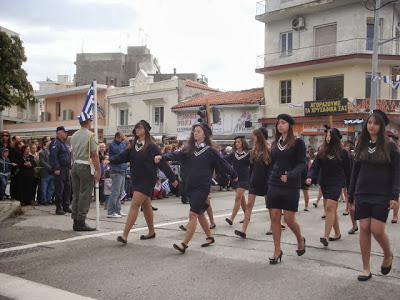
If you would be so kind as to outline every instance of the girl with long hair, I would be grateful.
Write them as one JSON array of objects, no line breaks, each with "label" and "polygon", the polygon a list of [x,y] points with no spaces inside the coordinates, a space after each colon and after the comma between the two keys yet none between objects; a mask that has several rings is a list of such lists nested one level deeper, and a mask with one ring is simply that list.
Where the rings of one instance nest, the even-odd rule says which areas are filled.
[{"label": "girl with long hair", "polygon": [[299,257],[305,253],[305,239],[301,233],[300,227],[295,218],[295,213],[298,209],[301,183],[301,173],[304,169],[306,148],[303,140],[295,137],[293,128],[295,121],[289,114],[281,114],[277,116],[276,133],[272,144],[271,159],[271,175],[269,180],[269,184],[267,198],[267,207],[270,211],[271,223],[275,250],[272,258],[270,258],[270,264],[276,264],[282,260],[283,252],[280,245],[281,235],[281,221],[282,209],[284,212],[284,219],[289,227],[297,238],[298,250],[295,251]]},{"label": "girl with long hair", "polygon": [[382,248],[384,256],[381,267],[381,271],[384,276],[391,271],[393,259],[393,254],[391,250],[388,236],[385,232],[385,226],[388,216],[389,210],[398,206],[398,200],[400,188],[400,155],[398,147],[395,143],[391,142],[385,134],[385,126],[389,124],[389,120],[386,114],[379,110],[371,110],[369,116],[365,122],[358,142],[356,148],[356,155],[349,190],[349,202],[352,203],[351,209],[355,209],[355,219],[360,221],[360,244],[363,266],[363,272],[358,276],[358,280],[365,281],[372,277],[370,269],[371,235],[373,235],[375,239]]},{"label": "girl with long hair", "polygon": [[223,157],[232,165],[234,170],[238,173],[238,181],[231,183],[236,193],[235,200],[231,216],[230,218],[226,218],[225,221],[231,226],[241,206],[244,214],[246,210],[246,201],[244,193],[248,189],[249,183],[249,175],[250,159],[249,146],[244,136],[238,136],[234,138],[233,152]]},{"label": "girl with long hair", "polygon": [[243,238],[246,238],[246,232],[251,215],[255,202],[256,196],[266,196],[268,191],[268,178],[270,170],[270,146],[267,141],[268,135],[265,128],[260,128],[258,129],[254,129],[252,136],[254,142],[254,146],[250,153],[250,173],[249,192],[248,201],[243,222],[242,229],[233,231],[235,234]]},{"label": "girl with long hair", "polygon": [[237,174],[225,160],[220,155],[217,150],[211,147],[212,143],[211,137],[212,133],[207,124],[202,123],[196,124],[192,127],[192,131],[187,143],[187,147],[177,152],[167,153],[162,156],[156,156],[154,161],[157,163],[164,159],[170,161],[179,161],[185,169],[187,194],[190,204],[189,221],[186,227],[185,237],[182,243],[173,245],[174,248],[181,253],[185,253],[189,243],[195,232],[198,220],[206,235],[206,242],[200,246],[207,247],[215,242],[214,238],[211,233],[208,222],[204,214],[209,206],[208,196],[211,186],[211,181],[214,169],[216,168],[220,171],[224,171],[230,174],[233,180],[237,182]]},{"label": "girl with long hair", "polygon": [[[306,184],[311,184],[312,180],[319,176],[320,176],[320,184],[324,200],[326,203],[326,212],[324,236],[320,238],[320,242],[326,247],[329,245],[328,241],[335,241],[340,240],[341,236],[337,211],[339,198],[342,191],[343,186],[348,186],[351,172],[351,166],[349,154],[342,146],[341,141],[342,136],[340,132],[337,128],[332,128],[327,131],[326,136],[321,149],[308,172],[307,177]],[[329,236],[333,226],[335,233],[334,237],[329,237]]]},{"label": "girl with long hair", "polygon": [[160,168],[166,175],[173,186],[177,185],[174,175],[169,165],[164,162],[157,164],[154,161],[154,157],[160,155],[160,149],[152,140],[150,133],[151,127],[147,121],[141,120],[135,126],[133,131],[134,137],[134,141],[122,152],[110,159],[110,164],[118,164],[130,162],[130,173],[132,184],[133,197],[122,236],[118,236],[117,241],[126,244],[129,233],[137,218],[141,205],[143,210],[145,219],[149,230],[148,234],[140,237],[141,240],[155,238],[156,234],[154,229],[153,212],[151,202],[151,198],[153,193],[153,189],[157,181],[157,169]]}]

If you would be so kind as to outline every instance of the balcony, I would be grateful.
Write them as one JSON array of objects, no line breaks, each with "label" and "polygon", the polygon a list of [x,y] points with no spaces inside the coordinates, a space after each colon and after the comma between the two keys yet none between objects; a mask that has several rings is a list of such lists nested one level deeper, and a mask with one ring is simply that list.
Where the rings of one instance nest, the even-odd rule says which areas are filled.
[{"label": "balcony", "polygon": [[152,133],[156,133],[161,134],[159,133],[164,133],[164,123],[151,123],[151,127],[152,127],[151,131]]},{"label": "balcony", "polygon": [[38,117],[37,116],[36,114],[31,114],[26,111],[19,111],[13,110],[9,108],[5,108],[2,112],[3,118],[5,120],[22,123],[27,122],[36,122]]},{"label": "balcony", "polygon": [[[354,54],[367,54],[372,55],[372,39],[363,39],[353,39],[341,41],[331,44],[326,45],[305,47],[303,48],[292,49],[281,54],[281,51],[257,56],[256,69],[260,69],[278,66],[288,65],[298,63],[326,58],[337,57]],[[400,55],[400,40],[394,40],[380,46],[379,55]]]}]

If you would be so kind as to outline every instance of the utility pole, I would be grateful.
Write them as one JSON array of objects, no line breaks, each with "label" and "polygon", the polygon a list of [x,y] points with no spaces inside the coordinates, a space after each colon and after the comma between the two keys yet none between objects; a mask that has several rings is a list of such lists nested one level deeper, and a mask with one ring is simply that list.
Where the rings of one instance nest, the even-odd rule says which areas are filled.
[{"label": "utility pole", "polygon": [[381,7],[381,0],[375,0],[374,31],[373,45],[372,66],[371,86],[370,99],[370,110],[372,110],[376,109],[376,105],[378,86],[377,72],[378,66],[378,58],[379,42],[380,28],[379,11]]}]

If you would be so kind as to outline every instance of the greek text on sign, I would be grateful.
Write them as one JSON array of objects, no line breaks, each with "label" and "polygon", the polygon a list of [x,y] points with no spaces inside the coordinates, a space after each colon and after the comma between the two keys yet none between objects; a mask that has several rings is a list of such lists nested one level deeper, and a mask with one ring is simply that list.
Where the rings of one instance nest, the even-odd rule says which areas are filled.
[{"label": "greek text on sign", "polygon": [[197,115],[194,113],[185,113],[183,114],[178,114],[177,117],[177,132],[190,132],[193,125],[197,123]]},{"label": "greek text on sign", "polygon": [[329,115],[334,114],[347,113],[348,111],[347,99],[339,99],[337,100],[332,100],[312,101],[308,101],[304,102],[304,112],[305,116],[314,115]]}]

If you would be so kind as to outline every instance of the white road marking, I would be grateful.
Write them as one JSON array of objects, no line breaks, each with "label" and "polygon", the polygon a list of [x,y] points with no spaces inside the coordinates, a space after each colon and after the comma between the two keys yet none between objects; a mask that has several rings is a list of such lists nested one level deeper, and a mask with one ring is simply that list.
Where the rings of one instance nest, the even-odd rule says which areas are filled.
[{"label": "white road marking", "polygon": [[91,300],[95,298],[86,297],[59,289],[17,277],[8,275],[0,272],[0,295],[13,299],[18,300],[39,300],[46,299],[69,300]]},{"label": "white road marking", "polygon": [[[24,245],[10,248],[0,249],[0,254],[3,253],[18,250],[22,250],[40,246],[45,246],[58,244],[72,242],[87,239],[113,235],[121,234],[121,230],[117,231],[98,233],[92,234],[79,236],[65,239],[61,240],[55,240]],[[156,228],[179,224],[188,222],[186,220],[178,220],[180,221],[175,221],[156,224],[153,226]],[[134,228],[130,231],[131,233],[149,229],[145,226],[141,227]],[[214,215],[215,219],[226,217],[231,215],[231,213],[228,214]],[[266,211],[266,208],[262,208],[260,209],[253,209],[253,213],[254,212]],[[243,214],[243,212],[239,212],[238,215]]]}]

